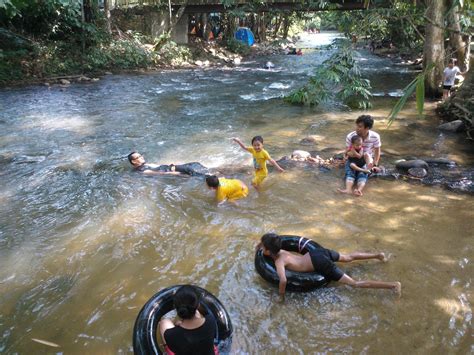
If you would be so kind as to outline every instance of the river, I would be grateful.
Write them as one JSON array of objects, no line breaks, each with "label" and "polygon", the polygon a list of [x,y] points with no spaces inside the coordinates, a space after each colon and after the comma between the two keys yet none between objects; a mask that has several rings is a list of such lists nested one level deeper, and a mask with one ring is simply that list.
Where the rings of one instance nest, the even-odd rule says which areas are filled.
[{"label": "river", "polygon": [[[344,147],[344,140],[361,111],[352,111],[332,100],[315,108],[290,106],[278,98],[305,81],[310,71],[333,53],[333,49],[312,48],[302,56],[271,56],[233,68],[176,70],[140,75],[110,75],[96,83],[74,84],[67,88],[36,86],[0,90],[0,353],[43,354],[132,353],[132,330],[136,316],[145,302],[157,291],[173,284],[194,283],[216,294],[229,311],[235,328],[232,351],[237,354],[330,353],[472,353],[472,314],[473,196],[401,181],[371,180],[362,198],[340,195],[335,192],[342,184],[343,169],[328,172],[317,169],[293,169],[281,174],[271,173],[261,194],[251,191],[249,197],[235,205],[216,206],[212,194],[198,178],[148,177],[132,172],[125,156],[134,149],[140,151],[149,161],[161,163],[197,161],[214,168],[227,166],[226,172],[251,184],[251,158],[229,139],[236,136],[248,143],[253,135],[263,135],[266,149],[275,158],[290,154],[293,149],[319,150],[328,156]],[[263,233],[273,231],[310,237],[326,247],[342,251],[384,251],[391,256],[389,262],[360,262],[342,266],[353,278],[401,281],[403,292],[401,299],[388,291],[353,289],[335,284],[312,292],[288,294],[285,304],[277,303],[277,289],[263,281],[254,270],[254,247]],[[376,94],[370,113],[376,121],[374,129],[382,135],[384,163],[406,156],[447,157],[466,167],[474,165],[474,155],[461,136],[441,135],[436,129],[437,118],[430,114],[419,120],[411,103],[391,127],[387,127],[387,116],[401,90],[415,75],[407,69],[360,49],[358,59]],[[306,48],[329,41],[334,34],[305,36]],[[299,141],[310,134],[317,138],[313,147],[300,146]],[[260,69],[267,59],[276,64],[275,71]],[[32,338],[50,341],[61,346],[57,349],[36,342]]]}]

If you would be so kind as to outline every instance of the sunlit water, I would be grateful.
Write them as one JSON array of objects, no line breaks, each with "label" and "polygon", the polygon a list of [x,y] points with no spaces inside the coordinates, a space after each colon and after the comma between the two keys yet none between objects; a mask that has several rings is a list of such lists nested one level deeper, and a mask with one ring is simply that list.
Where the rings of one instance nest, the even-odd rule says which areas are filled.
[{"label": "sunlit water", "polygon": [[[0,353],[131,353],[134,320],[143,304],[157,291],[172,284],[195,283],[217,295],[229,311],[235,328],[233,347],[234,353],[472,353],[472,242],[474,199],[469,195],[455,194],[439,188],[391,181],[371,181],[364,196],[358,199],[334,193],[342,183],[343,171],[293,170],[281,174],[271,173],[261,194],[253,192],[236,206],[217,206],[202,180],[196,178],[145,177],[131,171],[124,157],[132,150],[139,150],[150,162],[175,163],[197,160],[210,167],[218,167],[250,184],[252,170],[249,156],[229,140],[237,135],[247,142],[256,134],[264,135],[266,148],[275,159],[298,149],[322,151],[326,157],[343,148],[345,134],[353,129],[353,120],[360,114],[332,101],[314,109],[287,105],[278,98],[305,81],[312,69],[333,53],[329,50],[306,50],[303,56],[272,56],[231,69],[172,71],[146,75],[111,75],[96,83],[60,88],[33,87],[0,91],[0,138]],[[253,266],[254,246],[262,234],[269,231],[310,236],[325,246],[344,252],[356,250],[383,251],[391,255],[389,263],[363,262],[343,266],[347,273],[358,279],[400,280],[403,285],[403,295],[399,300],[390,292],[379,290],[356,290],[332,284],[327,288],[304,294],[289,294],[285,304],[277,304],[277,290],[258,277]],[[359,61],[379,96],[374,99],[375,128],[382,136],[386,164],[406,155],[447,157],[467,166],[473,163],[472,155],[461,137],[439,135],[434,116],[418,121],[413,109],[407,110],[391,128],[387,128],[385,118],[396,100],[388,94],[402,89],[414,74],[361,50]],[[300,146],[299,141],[310,134],[318,139],[314,147]],[[33,342],[32,337],[59,344],[57,349]],[[267,59],[277,64],[274,71],[260,69]],[[324,33],[304,41],[328,40]]]}]

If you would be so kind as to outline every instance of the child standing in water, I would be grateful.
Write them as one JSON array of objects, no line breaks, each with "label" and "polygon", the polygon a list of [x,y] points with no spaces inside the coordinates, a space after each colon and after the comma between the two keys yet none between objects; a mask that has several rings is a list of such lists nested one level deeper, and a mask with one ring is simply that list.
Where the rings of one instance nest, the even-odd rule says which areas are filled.
[{"label": "child standing in water", "polygon": [[259,190],[261,184],[268,174],[268,172],[266,164],[267,160],[281,172],[285,170],[280,167],[276,161],[272,159],[267,151],[263,147],[263,138],[260,136],[253,137],[251,142],[252,146],[247,148],[239,138],[233,138],[233,141],[237,143],[243,149],[251,153],[253,157],[253,161],[255,170],[255,174],[251,184],[258,190]]}]

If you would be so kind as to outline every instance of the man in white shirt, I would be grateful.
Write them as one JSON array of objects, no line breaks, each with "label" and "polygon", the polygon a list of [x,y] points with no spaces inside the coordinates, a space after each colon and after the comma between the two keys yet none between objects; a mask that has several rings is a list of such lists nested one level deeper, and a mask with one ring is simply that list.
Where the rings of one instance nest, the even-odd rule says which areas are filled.
[{"label": "man in white shirt", "polygon": [[[356,130],[348,134],[346,138],[346,147],[348,152],[352,145],[351,141],[353,136],[360,136],[362,139],[362,146],[367,169],[373,172],[380,172],[380,168],[378,166],[381,154],[381,142],[379,134],[370,130],[373,127],[374,121],[370,115],[361,115],[356,120]],[[350,193],[355,182],[357,187],[354,191],[355,195],[361,196],[366,183],[367,177],[363,174],[355,181],[354,177],[352,177],[350,173],[351,169],[349,165],[349,161],[347,159],[345,168],[346,170],[346,189],[344,190],[339,189],[340,192]]]},{"label": "man in white shirt", "polygon": [[448,65],[449,66],[445,68],[443,72],[443,100],[446,100],[449,96],[450,98],[451,89],[455,82],[456,75],[459,74],[463,75],[467,72],[461,72],[459,68],[455,65],[456,63],[456,59],[450,59]]}]

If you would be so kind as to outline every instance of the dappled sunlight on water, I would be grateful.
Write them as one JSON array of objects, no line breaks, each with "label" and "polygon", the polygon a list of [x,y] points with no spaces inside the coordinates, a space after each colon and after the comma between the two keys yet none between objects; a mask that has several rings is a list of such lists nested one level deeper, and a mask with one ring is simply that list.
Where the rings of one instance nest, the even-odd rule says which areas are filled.
[{"label": "dappled sunlight on water", "polygon": [[[360,112],[352,112],[331,102],[316,108],[289,106],[278,99],[269,99],[266,95],[284,95],[331,52],[308,51],[302,58],[271,57],[280,70],[270,73],[260,68],[260,62],[244,64],[235,70],[221,69],[166,72],[148,75],[111,76],[89,86],[73,85],[64,91],[39,87],[1,91],[0,97],[11,104],[1,113],[0,171],[0,353],[44,353],[51,349],[30,339],[35,338],[57,343],[63,353],[130,353],[134,320],[142,306],[157,291],[173,284],[194,283],[216,294],[229,311],[235,328],[233,347],[234,353],[344,353],[447,352],[466,353],[471,351],[470,334],[472,318],[471,267],[474,197],[414,183],[371,179],[361,198],[335,193],[342,185],[343,169],[321,170],[317,167],[293,168],[281,174],[272,171],[260,194],[250,187],[250,196],[234,205],[217,206],[202,178],[146,177],[131,171],[125,155],[138,149],[150,162],[169,163],[197,161],[251,185],[251,157],[230,140],[237,136],[249,145],[252,135],[261,134],[272,157],[277,159],[297,149],[312,151],[326,158],[344,149],[344,139]],[[329,248],[342,251],[386,251],[389,262],[359,262],[341,266],[354,278],[403,282],[403,295],[399,300],[392,292],[354,289],[334,284],[305,294],[289,294],[284,305],[277,302],[277,290],[261,279],[254,270],[254,247],[263,233],[273,231],[310,237]],[[438,134],[432,114],[420,120],[409,106],[388,129],[386,116],[396,99],[384,96],[374,99],[375,128],[382,136],[385,165],[407,156],[443,156],[464,165],[473,165],[473,155],[460,138]],[[361,51],[363,62],[381,70],[372,74],[373,86],[386,91],[383,70],[391,63]],[[413,76],[407,72],[396,72],[400,79],[390,90],[400,90]],[[314,144],[302,145],[299,140],[312,136]]]}]

